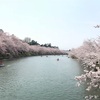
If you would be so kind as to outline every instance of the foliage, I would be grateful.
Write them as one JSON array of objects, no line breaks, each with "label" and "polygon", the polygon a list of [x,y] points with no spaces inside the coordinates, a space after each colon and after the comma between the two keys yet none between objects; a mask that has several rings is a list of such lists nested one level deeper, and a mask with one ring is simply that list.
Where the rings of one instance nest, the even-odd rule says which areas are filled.
[{"label": "foliage", "polygon": [[31,42],[31,38],[27,37],[23,40],[27,43],[30,43]]},{"label": "foliage", "polygon": [[51,43],[46,43],[48,44],[43,44],[40,46],[45,47],[55,48],[59,49],[58,48],[57,46],[52,46]]},{"label": "foliage", "polygon": [[39,45],[39,43],[36,43],[38,42],[33,40],[28,43],[31,45]]},{"label": "foliage", "polygon": [[43,47],[56,48],[58,49],[58,46],[52,46],[51,43],[40,44],[36,41],[35,40],[31,40],[31,38],[27,37],[23,40],[30,45],[41,45],[39,46]]},{"label": "foliage", "polygon": [[[23,41],[15,36],[16,35],[10,35],[9,33],[5,33],[2,29],[0,32],[0,59],[7,58],[12,58],[24,56],[40,55],[53,54],[63,54],[64,52],[56,48],[50,48],[48,47],[49,48],[43,47],[42,47],[39,45],[30,45],[24,41]],[[26,41],[29,42],[30,40],[30,38],[26,38]]]},{"label": "foliage", "polygon": [[[78,80],[78,85],[77,83],[78,87],[81,83],[86,82],[87,82],[87,89],[85,90],[90,91],[91,89],[95,89],[94,88],[98,90],[99,88],[100,90],[100,37],[96,38],[98,39],[93,39],[85,41],[84,41],[83,45],[78,48],[74,49],[73,48],[69,54],[70,56],[74,56],[80,61],[84,68],[84,74],[83,74],[80,76],[76,76],[75,79]],[[85,99],[87,100],[91,100],[91,99],[93,100],[97,98],[99,96],[94,95],[94,96],[92,95],[90,96],[86,96]]]}]

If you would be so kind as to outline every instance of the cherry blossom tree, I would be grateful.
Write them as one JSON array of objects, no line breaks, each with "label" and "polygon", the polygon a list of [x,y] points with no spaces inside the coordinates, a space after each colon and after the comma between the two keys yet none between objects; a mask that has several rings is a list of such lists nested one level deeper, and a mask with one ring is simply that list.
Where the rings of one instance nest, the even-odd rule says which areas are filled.
[{"label": "cherry blossom tree", "polygon": [[[78,80],[77,85],[77,86],[81,86],[79,85],[84,82],[87,83],[87,87],[86,90],[89,91],[95,88],[96,89],[100,89],[100,37],[96,38],[98,39],[92,39],[84,41],[83,45],[78,48],[74,49],[73,48],[69,54],[72,58],[76,58],[77,60],[81,62],[81,63],[84,68],[84,74],[80,75],[81,76],[76,76],[75,79]],[[88,95],[90,96],[86,96],[85,99],[88,100],[93,100],[98,98],[96,97],[99,97],[100,95]]]},{"label": "cherry blossom tree", "polygon": [[49,54],[47,55],[52,54],[63,54],[66,53],[56,48],[42,47],[38,45],[36,46],[30,45],[24,41],[16,37],[14,34],[10,35],[9,33],[5,32],[1,29],[0,30],[0,57],[2,57],[7,58],[5,57],[11,58],[23,56],[39,55],[44,55]]}]

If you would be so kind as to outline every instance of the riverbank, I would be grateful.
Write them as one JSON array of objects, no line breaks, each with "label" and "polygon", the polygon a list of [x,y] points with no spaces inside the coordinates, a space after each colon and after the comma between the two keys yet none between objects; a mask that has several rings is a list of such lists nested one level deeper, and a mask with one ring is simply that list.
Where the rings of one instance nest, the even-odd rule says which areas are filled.
[{"label": "riverbank", "polygon": [[64,51],[60,50],[57,48],[42,47],[39,45],[33,45],[35,46],[30,45],[24,41],[18,38],[14,35],[11,35],[2,31],[0,31],[0,59],[9,59],[23,57],[30,56],[45,55],[61,55],[66,54]]},{"label": "riverbank", "polygon": [[[81,83],[86,82],[87,82],[87,86],[86,91],[92,91],[92,93],[96,91],[100,91],[100,37],[96,38],[98,39],[93,39],[85,41],[84,41],[83,45],[78,48],[74,49],[72,49],[69,53],[70,57],[76,59],[80,62],[81,62],[83,68],[84,74],[80,75],[81,76],[76,76],[76,80],[78,81],[78,85],[77,83],[78,87]],[[96,93],[92,94],[87,96],[85,96],[85,100],[88,100],[86,99],[90,100],[99,98],[98,99],[100,100],[100,95],[98,94],[94,94]]]},{"label": "riverbank", "polygon": [[91,67],[95,66],[99,66],[100,68],[100,45],[99,47],[100,42],[100,38],[95,39],[93,40],[94,39],[88,40],[83,42],[83,45],[77,48],[73,49],[69,52],[69,56],[72,58],[79,60],[81,63],[82,61],[82,65],[83,64],[91,68]]}]

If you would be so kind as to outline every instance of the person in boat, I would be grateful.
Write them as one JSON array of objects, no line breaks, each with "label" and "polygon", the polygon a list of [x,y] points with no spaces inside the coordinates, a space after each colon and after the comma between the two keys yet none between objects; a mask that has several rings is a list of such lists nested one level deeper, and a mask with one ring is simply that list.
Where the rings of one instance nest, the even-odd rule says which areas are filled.
[{"label": "person in boat", "polygon": [[98,61],[96,61],[96,66],[94,69],[95,72],[99,70],[96,68],[96,67],[100,67],[100,65]]},{"label": "person in boat", "polygon": [[4,65],[3,60],[0,59],[0,67],[3,67]]},{"label": "person in boat", "polygon": [[59,58],[56,60],[59,61]]},{"label": "person in boat", "polygon": [[2,59],[1,61],[0,59],[0,65],[4,64],[3,63]]}]

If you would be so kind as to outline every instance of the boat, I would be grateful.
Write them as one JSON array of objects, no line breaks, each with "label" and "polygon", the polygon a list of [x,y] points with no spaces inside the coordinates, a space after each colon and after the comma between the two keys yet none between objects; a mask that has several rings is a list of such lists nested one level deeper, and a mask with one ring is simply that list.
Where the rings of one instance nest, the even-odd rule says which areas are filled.
[{"label": "boat", "polygon": [[0,64],[0,67],[4,67],[4,64]]},{"label": "boat", "polygon": [[59,61],[59,58],[56,60]]},{"label": "boat", "polygon": [[4,64],[2,60],[0,60],[0,67],[4,67]]}]

